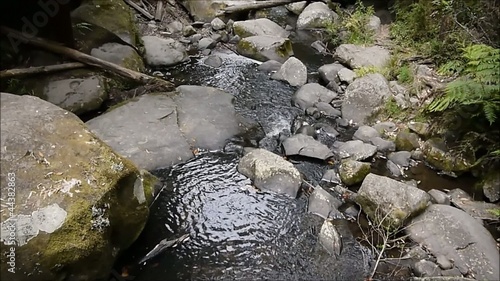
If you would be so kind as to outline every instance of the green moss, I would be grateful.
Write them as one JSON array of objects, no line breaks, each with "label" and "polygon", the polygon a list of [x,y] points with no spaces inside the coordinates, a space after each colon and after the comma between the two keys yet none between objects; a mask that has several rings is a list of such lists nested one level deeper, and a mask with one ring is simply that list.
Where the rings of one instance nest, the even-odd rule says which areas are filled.
[{"label": "green moss", "polygon": [[292,53],[293,55],[293,48],[290,40],[286,39],[284,44],[279,47],[276,49],[276,53],[282,58],[286,60]]},{"label": "green moss", "polygon": [[237,24],[235,24],[234,26],[233,24],[233,29],[234,33],[242,38],[249,37],[249,36],[253,36],[255,34],[250,34],[252,33],[246,31],[246,29],[241,26]]},{"label": "green moss", "polygon": [[462,155],[454,155],[445,149],[440,147],[444,145],[438,145],[441,143],[445,143],[440,139],[434,138],[436,139],[431,139],[425,142],[422,150],[424,154],[426,161],[433,166],[438,169],[449,172],[462,172],[469,171],[472,167],[475,162],[475,159],[467,159]]},{"label": "green moss", "polygon": [[348,160],[343,162],[339,169],[339,174],[341,179],[343,183],[349,186],[354,184],[361,183],[364,179],[370,172],[371,167],[369,163],[364,163],[352,160]]}]

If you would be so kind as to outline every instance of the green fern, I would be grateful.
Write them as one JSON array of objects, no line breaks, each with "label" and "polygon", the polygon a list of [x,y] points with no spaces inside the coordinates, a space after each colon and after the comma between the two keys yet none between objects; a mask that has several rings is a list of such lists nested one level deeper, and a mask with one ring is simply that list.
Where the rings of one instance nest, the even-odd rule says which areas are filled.
[{"label": "green fern", "polygon": [[460,106],[479,105],[482,110],[481,114],[483,114],[490,124],[494,123],[500,114],[500,50],[489,46],[480,44],[471,46],[463,49],[463,57],[466,63],[464,68],[461,72],[461,77],[454,81],[448,84],[445,90],[445,95],[437,99],[430,104],[428,108],[431,112],[437,112]]}]

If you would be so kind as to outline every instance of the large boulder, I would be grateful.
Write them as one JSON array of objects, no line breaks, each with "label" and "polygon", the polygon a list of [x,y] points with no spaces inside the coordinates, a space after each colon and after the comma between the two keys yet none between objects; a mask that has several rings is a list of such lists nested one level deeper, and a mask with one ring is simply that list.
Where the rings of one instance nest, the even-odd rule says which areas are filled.
[{"label": "large boulder", "polygon": [[316,105],[317,103],[322,102],[329,103],[335,99],[338,95],[338,94],[324,87],[317,83],[308,83],[299,88],[295,93],[292,98],[292,102],[297,106],[305,110]]},{"label": "large boulder", "polygon": [[117,43],[107,43],[97,48],[93,48],[91,51],[91,55],[100,59],[122,66],[132,70],[140,72],[144,70],[144,64],[141,57],[137,53],[131,46],[129,46]]},{"label": "large boulder", "polygon": [[238,165],[238,171],[242,174],[251,179],[256,187],[260,189],[271,191],[288,195],[295,198],[302,182],[301,176],[298,170],[292,164],[281,157],[273,153],[263,149],[254,149],[247,153],[240,161]]},{"label": "large boulder", "polygon": [[424,191],[417,188],[384,176],[380,176],[373,174],[368,174],[365,178],[358,192],[358,195],[355,200],[361,207],[366,214],[377,224],[379,223],[385,227],[397,229],[402,226],[405,221],[417,215],[425,210],[430,201],[430,196]]},{"label": "large boulder", "polygon": [[427,208],[424,213],[413,219],[411,223],[406,229],[411,239],[423,246],[435,257],[443,256],[448,260],[453,261],[453,267],[457,269],[464,275],[472,273],[476,280],[497,280],[500,275],[499,268],[500,260],[496,242],[487,229],[477,220],[460,210],[450,206],[435,204]]},{"label": "large boulder", "polygon": [[11,280],[94,280],[107,278],[115,259],[120,252],[131,245],[141,232],[147,220],[156,179],[148,173],[138,170],[134,164],[116,153],[89,131],[81,120],[71,113],[36,97],[1,93],[1,148],[2,183],[1,194],[2,206],[12,206],[12,210],[5,207],[1,215],[1,251],[10,255],[1,255],[1,274]]},{"label": "large boulder", "polygon": [[142,39],[144,45],[145,51],[145,59],[147,64],[154,67],[170,66],[178,64],[185,61],[189,59],[185,47],[179,42],[171,38],[164,39],[154,36],[143,36]]},{"label": "large boulder", "polygon": [[342,114],[343,118],[350,120],[361,125],[366,122],[366,118],[370,116],[377,107],[381,106],[387,98],[392,95],[389,86],[388,82],[383,75],[377,73],[375,74],[370,74],[357,79],[346,88],[345,95],[345,99],[342,105]]},{"label": "large boulder", "polygon": [[261,61],[274,60],[282,63],[286,61],[288,58],[294,54],[291,42],[289,39],[275,36],[267,35],[262,35],[260,36],[252,36],[241,39],[238,43],[237,48],[238,53],[244,56]]},{"label": "large boulder", "polygon": [[425,160],[434,167],[440,170],[451,172],[463,172],[467,171],[471,168],[474,163],[474,159],[470,159],[462,155],[456,155],[452,153],[448,150],[447,146],[443,140],[439,138],[433,138],[425,141],[422,147],[422,152],[423,150]]},{"label": "large boulder", "polygon": [[363,67],[374,67],[378,69],[384,68],[390,59],[390,53],[388,50],[378,46],[374,46],[366,47],[357,45],[349,44],[343,44],[336,48],[335,57],[342,63],[348,65],[351,69],[355,69]]},{"label": "large boulder", "polygon": [[185,161],[194,156],[191,149],[195,147],[205,149],[219,149],[223,147],[227,139],[239,133],[241,120],[236,114],[232,102],[233,96],[215,88],[198,86],[179,86],[176,92],[144,95],[116,107],[102,115],[87,122],[88,127],[119,153],[132,160],[144,169],[153,170],[164,167],[169,167],[177,163]]},{"label": "large boulder", "polygon": [[333,11],[323,2],[315,2],[308,5],[300,14],[297,20],[296,25],[297,29],[322,28],[326,27],[333,22],[338,20],[339,16]]},{"label": "large boulder", "polygon": [[238,21],[234,22],[233,27],[234,33],[238,35],[242,38],[253,36],[266,35],[281,37],[288,37],[289,32],[285,31],[284,29],[274,22],[266,18],[255,19],[242,21]]},{"label": "large boulder", "polygon": [[307,81],[307,69],[305,65],[301,61],[294,57],[290,57],[280,68],[276,73],[271,76],[272,79],[281,80],[288,82],[292,86],[300,86],[304,85]]}]

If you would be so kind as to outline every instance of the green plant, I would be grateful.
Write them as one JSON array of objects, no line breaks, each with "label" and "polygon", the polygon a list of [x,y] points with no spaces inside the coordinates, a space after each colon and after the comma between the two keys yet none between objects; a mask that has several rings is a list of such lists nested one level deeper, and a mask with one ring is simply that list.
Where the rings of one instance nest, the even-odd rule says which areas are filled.
[{"label": "green plant", "polygon": [[500,113],[500,50],[483,44],[476,44],[463,49],[463,58],[466,63],[460,77],[454,81],[448,84],[445,90],[445,95],[435,100],[428,106],[428,110],[432,112],[440,112],[449,109],[464,106],[478,105],[481,111],[476,114],[483,114],[490,125],[494,123]]},{"label": "green plant", "polygon": [[382,73],[380,72],[384,71],[376,67],[372,66],[366,66],[368,67],[363,67],[355,69],[354,72],[356,73],[357,77],[362,77],[369,74],[378,73]]},{"label": "green plant", "polygon": [[408,84],[413,82],[413,78],[414,79],[412,70],[409,65],[404,65],[399,68],[399,73],[397,76],[398,81],[401,83],[408,83]]},{"label": "green plant", "polygon": [[500,218],[500,208],[495,208],[497,209],[488,209],[486,210],[495,216]]}]

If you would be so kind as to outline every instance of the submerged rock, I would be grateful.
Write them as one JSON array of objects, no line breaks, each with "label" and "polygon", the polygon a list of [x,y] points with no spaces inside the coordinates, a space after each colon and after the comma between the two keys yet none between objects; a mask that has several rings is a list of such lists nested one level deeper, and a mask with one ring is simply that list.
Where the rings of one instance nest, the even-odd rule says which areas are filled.
[{"label": "submerged rock", "polygon": [[15,244],[15,265],[16,273],[8,272],[8,262],[13,260],[3,253],[1,257],[1,274],[11,280],[62,280],[70,276],[76,280],[95,280],[107,278],[117,256],[137,239],[148,219],[149,205],[152,201],[156,178],[144,171],[140,171],[133,163],[119,155],[89,131],[83,122],[75,115],[54,105],[32,96],[19,96],[1,92],[1,159],[2,173],[1,202],[11,202],[13,190],[15,186],[15,213],[1,212],[1,252],[8,253]]},{"label": "submerged rock", "polygon": [[322,160],[325,160],[333,156],[333,154],[327,146],[321,143],[310,136],[302,134],[297,134],[283,141],[283,145],[285,152],[286,156],[296,155],[314,158]]},{"label": "submerged rock", "polygon": [[401,227],[406,220],[416,215],[425,210],[430,200],[430,196],[424,191],[417,188],[386,177],[373,174],[368,174],[365,178],[358,192],[358,195],[355,200],[360,205],[363,210],[374,222],[379,223],[386,227],[397,229]]},{"label": "submerged rock", "polygon": [[252,36],[243,38],[238,42],[237,49],[238,53],[244,56],[261,61],[274,60],[281,62],[285,62],[289,57],[293,55],[293,49],[291,43],[289,39],[276,36],[266,35],[262,35],[258,36]]},{"label": "submerged rock", "polygon": [[414,219],[412,221],[406,229],[411,239],[418,243],[427,249],[435,256],[444,256],[449,260],[453,260],[453,264],[463,275],[473,272],[474,276],[477,280],[497,280],[500,273],[498,265],[500,264],[499,256],[495,240],[488,231],[480,222],[459,209],[450,206],[435,204],[427,208],[426,211]]},{"label": "submerged rock", "polygon": [[340,167],[339,170],[340,177],[343,183],[348,186],[360,183],[364,180],[365,176],[369,174],[371,167],[370,163],[362,162],[351,160],[347,160],[343,162]]},{"label": "submerged rock", "polygon": [[273,153],[263,149],[253,149],[244,156],[240,161],[238,165],[238,171],[252,180],[256,188],[289,195],[295,198],[302,183],[302,179],[300,173],[292,164],[281,157]]},{"label": "submerged rock", "polygon": [[275,74],[271,76],[272,79],[281,80],[288,82],[292,86],[300,86],[304,85],[307,81],[307,69],[305,65],[301,61],[294,57],[290,57],[280,68]]}]

